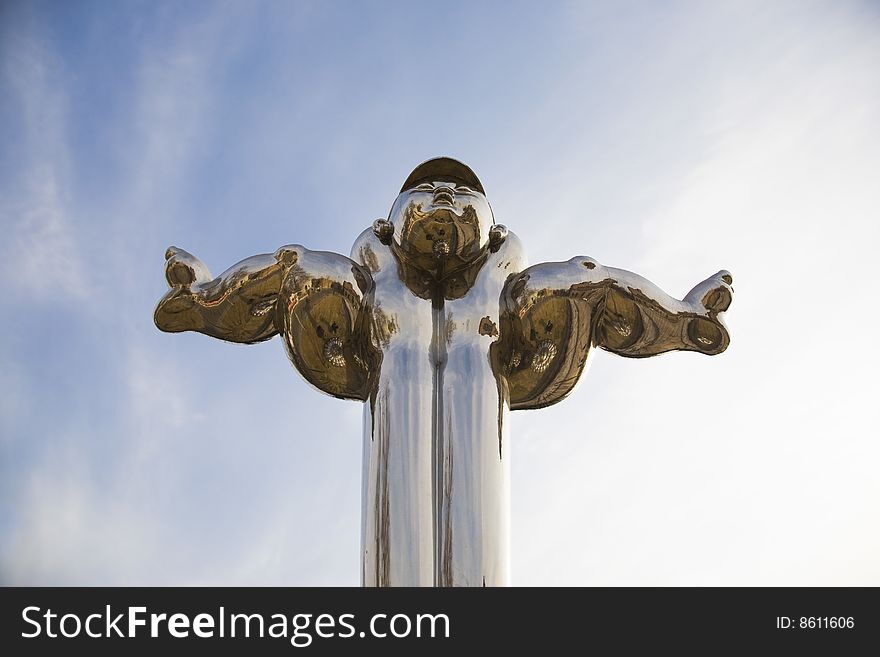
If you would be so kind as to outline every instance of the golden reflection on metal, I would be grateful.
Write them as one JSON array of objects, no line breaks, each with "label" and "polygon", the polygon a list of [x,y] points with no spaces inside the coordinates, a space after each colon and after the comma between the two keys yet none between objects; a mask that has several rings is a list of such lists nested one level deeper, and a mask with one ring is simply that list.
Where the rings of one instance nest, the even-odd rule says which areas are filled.
[{"label": "golden reflection on metal", "polygon": [[542,408],[562,400],[577,384],[594,346],[634,359],[679,349],[712,355],[725,351],[730,339],[722,318],[732,299],[732,277],[724,270],[700,283],[678,301],[635,273],[603,266],[587,256],[527,267],[518,237],[495,222],[482,185],[470,168],[447,157],[424,162],[410,174],[386,219],[378,219],[356,239],[350,258],[293,245],[241,261],[215,279],[193,255],[172,246],[166,253],[166,278],[171,288],[156,307],[155,324],[165,332],[196,331],[231,342],[256,343],[280,334],[291,362],[307,381],[330,396],[364,401],[364,469],[362,493],[362,584],[372,586],[503,585],[509,582],[509,447],[505,417],[508,409]]}]

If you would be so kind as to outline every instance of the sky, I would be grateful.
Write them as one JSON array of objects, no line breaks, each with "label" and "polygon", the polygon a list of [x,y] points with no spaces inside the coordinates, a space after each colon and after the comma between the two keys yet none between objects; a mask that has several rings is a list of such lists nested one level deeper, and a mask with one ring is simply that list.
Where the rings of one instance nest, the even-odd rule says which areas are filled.
[{"label": "sky", "polygon": [[16,585],[357,585],[359,581],[361,404],[320,395],[289,365],[278,338],[255,346],[232,345],[197,334],[163,334],[151,323],[154,306],[165,291],[164,250],[173,243],[199,256],[215,274],[251,255],[292,243],[348,254],[353,238],[387,211],[412,167],[431,156],[456,156],[478,172],[498,220],[523,239],[530,264],[584,255],[643,275],[677,298],[720,268],[733,272],[735,295],[726,319],[733,341],[720,357],[681,352],[635,361],[600,352],[572,396],[548,409],[512,413],[512,582],[524,586],[880,585],[880,423],[877,351],[868,338],[880,323],[876,248],[880,231],[880,6],[871,2],[243,2],[73,2],[0,2],[0,274],[7,283],[0,323],[0,584]]}]

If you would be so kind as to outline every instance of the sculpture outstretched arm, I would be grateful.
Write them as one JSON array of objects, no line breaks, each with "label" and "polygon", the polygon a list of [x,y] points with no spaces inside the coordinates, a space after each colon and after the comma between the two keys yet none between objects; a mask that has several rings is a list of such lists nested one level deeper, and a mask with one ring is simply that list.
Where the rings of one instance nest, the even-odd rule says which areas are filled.
[{"label": "sculpture outstretched arm", "polygon": [[166,253],[166,277],[171,288],[160,301],[154,314],[155,323],[161,330],[170,332],[195,331],[228,341],[249,344],[261,342],[281,333],[289,358],[306,380],[323,392],[342,398],[365,399],[373,360],[368,337],[369,323],[366,310],[371,302],[373,282],[369,272],[346,257],[335,253],[312,251],[297,244],[279,248],[274,254],[259,255],[244,259],[214,279],[199,258],[172,246]]},{"label": "sculpture outstretched arm", "polygon": [[160,301],[154,313],[154,321],[159,329],[168,332],[197,331],[216,338],[239,343],[257,343],[268,339],[280,332],[275,324],[275,306],[288,265],[282,257],[283,248],[274,254],[257,255],[237,263],[214,279],[205,265],[196,257],[182,249],[171,246],[166,252],[165,276],[171,288]]},{"label": "sculpture outstretched arm", "polygon": [[721,353],[729,345],[729,335],[721,317],[732,301],[732,275],[722,270],[696,286],[681,300],[674,299],[645,278],[627,271],[603,266],[590,257],[576,257],[564,262],[538,264],[507,280],[501,301],[505,343],[510,360],[505,364],[513,408],[537,408],[556,403],[574,388],[586,363],[591,347],[598,346],[626,357],[646,357],[673,350],[689,350],[711,355]]},{"label": "sculpture outstretched arm", "polygon": [[721,318],[732,302],[732,275],[724,269],[696,285],[682,300],[677,300],[646,279],[629,271],[602,266],[600,271],[604,278],[606,289],[597,321],[594,340],[596,345],[623,356],[632,357],[647,357],[674,350],[697,351],[711,356],[723,352],[729,344],[729,333]]}]

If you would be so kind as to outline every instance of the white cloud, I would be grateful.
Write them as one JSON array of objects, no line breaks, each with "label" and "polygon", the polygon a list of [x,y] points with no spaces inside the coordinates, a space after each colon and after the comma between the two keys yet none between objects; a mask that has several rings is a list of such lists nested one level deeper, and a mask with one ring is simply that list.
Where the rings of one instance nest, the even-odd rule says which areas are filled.
[{"label": "white cloud", "polygon": [[[658,209],[642,221],[641,252],[631,265],[679,295],[703,277],[723,266],[732,270],[736,292],[728,317],[733,339],[729,351],[715,360],[680,354],[635,363],[599,357],[590,376],[603,380],[565,403],[589,408],[561,407],[543,418],[514,418],[522,433],[515,452],[515,549],[517,583],[571,584],[860,585],[880,582],[874,554],[880,551],[880,534],[874,521],[880,488],[870,469],[880,458],[880,446],[874,438],[877,357],[859,336],[880,321],[880,311],[865,295],[874,283],[880,190],[871,178],[880,167],[880,138],[874,118],[880,114],[880,94],[875,75],[880,54],[874,31],[847,16],[815,16],[736,56],[702,92],[704,156],[690,163],[684,183],[658,199]],[[556,473],[552,480],[529,471],[533,468]],[[666,99],[678,97],[676,88],[668,88]],[[544,446],[552,438],[562,445]]]},{"label": "white cloud", "polygon": [[65,297],[84,298],[89,290],[85,258],[73,222],[69,184],[70,155],[67,134],[66,80],[60,62],[37,40],[17,35],[3,66],[3,76],[9,83],[9,89],[22,117],[25,159],[20,164],[18,185],[0,198],[0,218],[8,233],[2,257],[4,277],[12,280],[27,282],[29,298],[61,299]]},{"label": "white cloud", "polygon": [[17,514],[0,561],[0,577],[6,585],[38,585],[111,584],[127,581],[148,582],[155,573],[148,572],[162,559],[161,547],[165,547],[160,524],[141,508],[133,508],[121,482],[115,479],[109,487],[79,450],[71,448],[49,450],[42,462],[32,469],[22,489],[18,491],[13,502]]},{"label": "white cloud", "polygon": [[0,445],[11,446],[15,440],[11,427],[15,420],[25,416],[32,411],[32,402],[27,389],[27,379],[18,363],[4,354],[0,354],[0,422],[4,429],[0,438]]},{"label": "white cloud", "polygon": [[194,158],[208,146],[207,138],[235,138],[215,133],[216,105],[224,101],[217,95],[229,64],[252,37],[247,29],[255,15],[244,6],[224,5],[205,12],[197,21],[167,24],[164,30],[154,32],[140,44],[138,65],[135,71],[134,114],[130,118],[131,139],[119,145],[130,168],[128,178],[132,187],[123,192],[129,209],[148,220],[156,221],[160,218],[148,215],[149,211],[168,208],[174,205],[178,194],[189,185],[188,174]]},{"label": "white cloud", "polygon": [[156,486],[161,486],[164,474],[156,476],[166,457],[174,453],[175,439],[185,423],[199,420],[187,398],[184,381],[168,358],[144,353],[143,348],[134,343],[124,370],[129,387],[120,399],[126,421],[117,428],[105,421],[94,424],[93,433],[73,432],[43,436],[32,448],[39,452],[20,488],[12,493],[15,514],[2,559],[2,577],[7,584],[50,585],[178,582],[189,575],[167,555],[176,538],[173,528],[162,515],[163,505],[155,503]]}]

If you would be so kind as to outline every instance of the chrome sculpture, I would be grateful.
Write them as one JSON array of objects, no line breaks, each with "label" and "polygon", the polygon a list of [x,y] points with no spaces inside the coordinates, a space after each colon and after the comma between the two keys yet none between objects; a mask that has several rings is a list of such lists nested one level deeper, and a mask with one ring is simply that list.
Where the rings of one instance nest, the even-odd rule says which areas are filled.
[{"label": "chrome sculpture", "polygon": [[387,218],[377,220],[355,240],[350,257],[291,245],[241,261],[215,279],[198,258],[173,246],[166,252],[166,277],[171,288],[155,309],[155,325],[167,332],[196,331],[231,342],[256,343],[280,334],[293,366],[317,389],[336,397],[364,402],[362,509],[362,584],[368,586],[499,586],[509,582],[509,443],[505,420],[507,410],[543,408],[560,401],[574,389],[594,346],[628,357],[645,357],[677,349],[712,355],[725,351],[730,339],[721,317],[732,301],[731,275],[723,270],[698,284],[679,302],[642,277],[583,257],[526,267],[519,238],[495,221],[480,181],[468,166],[449,158],[435,158],[420,165],[408,176]]}]

